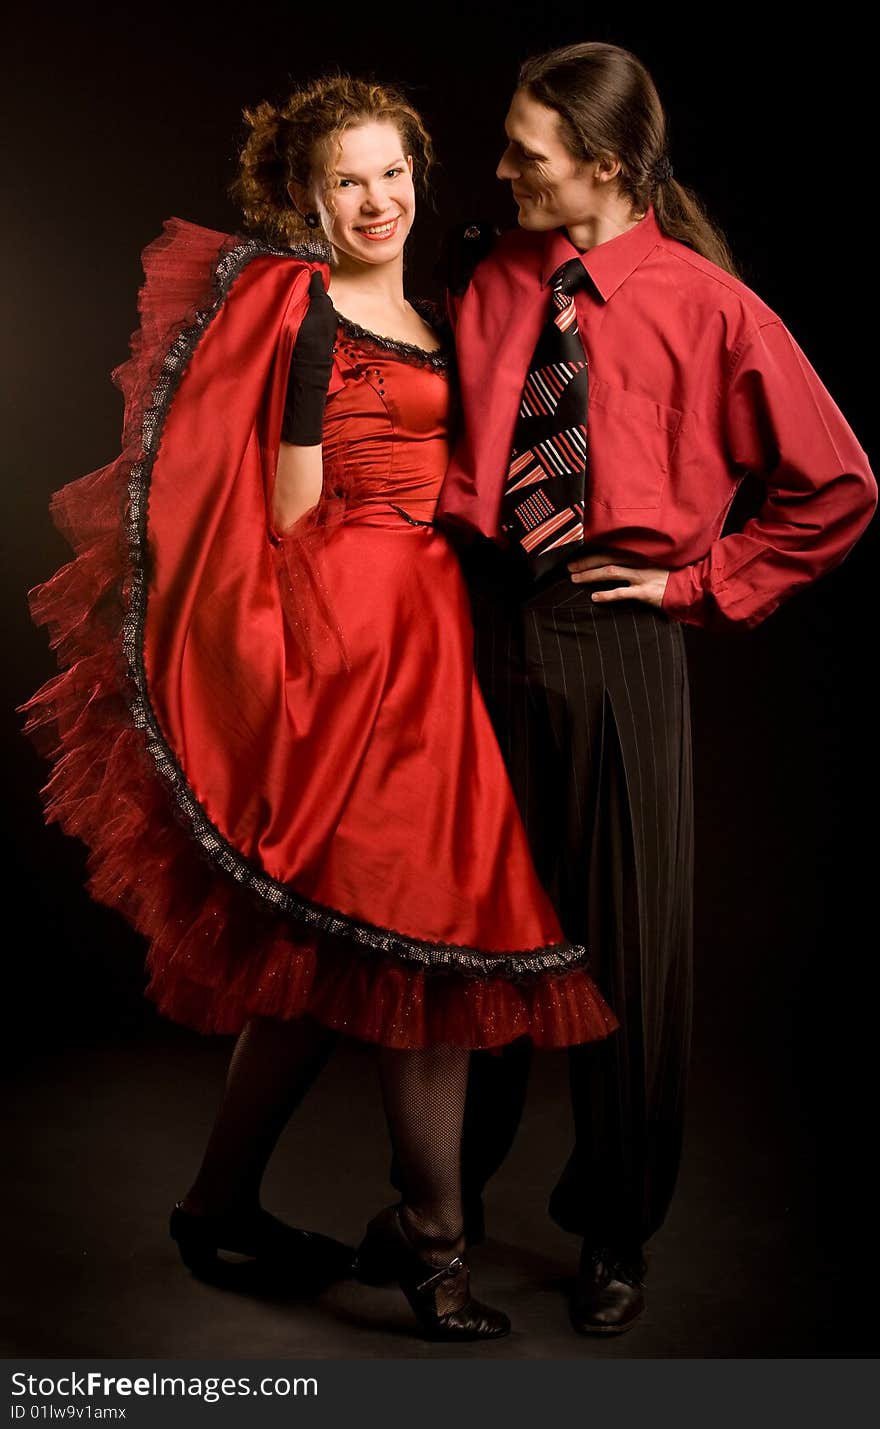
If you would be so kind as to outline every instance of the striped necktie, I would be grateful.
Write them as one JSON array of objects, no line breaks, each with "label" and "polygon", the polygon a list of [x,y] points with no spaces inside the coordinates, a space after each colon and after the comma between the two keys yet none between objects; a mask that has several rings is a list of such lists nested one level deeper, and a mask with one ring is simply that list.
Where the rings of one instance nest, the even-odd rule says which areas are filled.
[{"label": "striped necktie", "polygon": [[578,330],[573,292],[589,279],[581,260],[572,258],[552,274],[550,308],[526,377],[501,507],[502,530],[522,548],[536,577],[545,574],[583,542],[585,488],[587,464],[587,419],[588,378],[586,357]]}]

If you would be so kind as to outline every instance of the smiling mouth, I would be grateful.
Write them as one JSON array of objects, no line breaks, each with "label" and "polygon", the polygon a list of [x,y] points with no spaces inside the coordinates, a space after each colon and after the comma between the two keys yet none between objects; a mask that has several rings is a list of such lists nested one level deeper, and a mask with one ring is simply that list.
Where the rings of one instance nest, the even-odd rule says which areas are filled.
[{"label": "smiling mouth", "polygon": [[385,223],[361,227],[357,231],[366,238],[372,241],[379,241],[387,239],[393,236],[396,232],[399,222],[398,217]]}]

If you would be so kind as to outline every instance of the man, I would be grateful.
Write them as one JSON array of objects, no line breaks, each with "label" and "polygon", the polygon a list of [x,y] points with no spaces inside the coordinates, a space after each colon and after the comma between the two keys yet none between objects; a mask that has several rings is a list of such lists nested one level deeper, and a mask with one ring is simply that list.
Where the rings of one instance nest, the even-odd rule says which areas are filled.
[{"label": "man", "polygon": [[[473,590],[479,673],[543,880],[556,899],[567,936],[592,947],[593,973],[622,1023],[615,1038],[569,1052],[576,1144],[549,1205],[552,1218],[584,1241],[570,1309],[574,1327],[584,1333],[620,1333],[643,1311],[643,1245],[665,1219],[678,1171],[691,1014],[692,806],[688,692],[682,625],[752,628],[794,591],[842,561],[871,517],[877,490],[865,453],[779,317],[736,278],[726,244],[691,194],[672,180],[661,101],[638,59],[615,46],[585,43],[526,62],[505,122],[508,142],[497,171],[518,204],[518,229],[500,239],[452,298],[465,424],[441,497],[437,518],[470,537],[463,556]],[[481,1188],[506,1154],[519,1120],[528,1072],[528,1045],[520,1042],[500,1056],[474,1056],[463,1145],[463,1171],[472,1239],[480,1236]],[[741,532],[720,535],[733,495],[747,471],[763,480],[766,500]],[[481,256],[486,235],[473,228],[463,238]]]}]

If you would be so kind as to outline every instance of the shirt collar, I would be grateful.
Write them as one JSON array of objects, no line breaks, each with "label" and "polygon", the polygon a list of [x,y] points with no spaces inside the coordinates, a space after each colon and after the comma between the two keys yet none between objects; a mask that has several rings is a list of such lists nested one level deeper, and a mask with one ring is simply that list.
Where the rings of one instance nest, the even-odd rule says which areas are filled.
[{"label": "shirt collar", "polygon": [[544,287],[561,264],[573,258],[580,258],[600,297],[606,302],[640,264],[651,250],[662,240],[662,234],[654,213],[653,205],[649,205],[645,217],[628,230],[582,253],[573,246],[566,230],[557,229],[548,234],[545,244],[541,281]]}]

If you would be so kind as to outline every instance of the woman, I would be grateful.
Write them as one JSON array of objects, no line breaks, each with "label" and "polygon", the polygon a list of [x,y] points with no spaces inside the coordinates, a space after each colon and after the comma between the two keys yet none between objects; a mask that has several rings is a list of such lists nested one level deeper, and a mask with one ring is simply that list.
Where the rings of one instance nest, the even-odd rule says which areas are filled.
[{"label": "woman", "polygon": [[337,1029],[378,1044],[382,1092],[403,1186],[401,1202],[373,1220],[358,1259],[365,1280],[398,1279],[427,1335],[466,1340],[506,1334],[508,1318],[469,1297],[458,1159],[470,1047],[498,1047],[525,1034],[542,1046],[604,1038],[616,1023],[584,970],[585,948],[566,942],[530,861],[527,842],[473,672],[467,597],[452,550],[430,523],[448,457],[449,355],[441,320],[403,297],[403,250],[415,213],[414,175],[430,167],[431,144],[420,118],[395,90],[342,77],[325,80],[254,113],[235,191],[259,240],[224,236],[173,219],[146,252],[141,328],[119,377],[127,398],[124,452],[117,462],[56,495],[54,508],[78,558],[33,594],[34,615],[52,628],[64,672],[29,701],[30,728],[56,730],[48,814],[91,846],[91,893],[125,912],[149,939],[150,994],[164,1013],[202,1031],[240,1032],[224,1098],[197,1181],[172,1215],[171,1232],[192,1269],[209,1272],[219,1248],[292,1261],[305,1277],[324,1245],[272,1219],[258,1205],[261,1176],[282,1127],[328,1055]]}]

